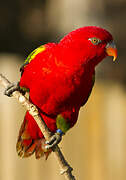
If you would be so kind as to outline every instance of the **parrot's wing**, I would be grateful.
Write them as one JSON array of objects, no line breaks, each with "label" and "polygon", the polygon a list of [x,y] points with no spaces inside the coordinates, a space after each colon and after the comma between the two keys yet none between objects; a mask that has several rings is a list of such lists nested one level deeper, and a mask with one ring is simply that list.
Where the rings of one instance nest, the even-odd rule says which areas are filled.
[{"label": "parrot's wing", "polygon": [[92,85],[88,95],[86,99],[81,105],[82,106],[84,106],[91,94],[93,86],[94,86],[95,80],[95,70],[92,77]]},{"label": "parrot's wing", "polygon": [[21,74],[23,73],[25,66],[31,62],[35,57],[35,56],[41,52],[42,52],[46,49],[44,45],[41,45],[41,46],[37,48],[29,54],[29,55],[24,62],[25,63],[21,66],[20,70]]}]

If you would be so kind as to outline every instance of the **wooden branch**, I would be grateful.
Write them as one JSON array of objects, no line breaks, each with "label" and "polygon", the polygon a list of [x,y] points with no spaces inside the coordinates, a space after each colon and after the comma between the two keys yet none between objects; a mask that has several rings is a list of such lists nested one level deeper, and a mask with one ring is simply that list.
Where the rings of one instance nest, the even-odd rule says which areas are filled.
[{"label": "wooden branch", "polygon": [[[18,100],[29,112],[32,115],[39,127],[46,140],[49,140],[50,136],[51,138],[51,133],[48,128],[41,116],[40,116],[37,108],[36,107],[36,106],[29,102],[29,100],[18,91],[14,91],[16,92],[13,92],[12,96]],[[75,178],[72,174],[72,170],[73,170],[65,159],[60,149],[57,144],[57,146],[54,149],[53,147],[53,151],[58,162],[60,167],[60,173],[65,175],[66,180],[75,180]],[[1,74],[0,75],[0,84],[5,88],[7,88],[11,83],[10,81]]]}]

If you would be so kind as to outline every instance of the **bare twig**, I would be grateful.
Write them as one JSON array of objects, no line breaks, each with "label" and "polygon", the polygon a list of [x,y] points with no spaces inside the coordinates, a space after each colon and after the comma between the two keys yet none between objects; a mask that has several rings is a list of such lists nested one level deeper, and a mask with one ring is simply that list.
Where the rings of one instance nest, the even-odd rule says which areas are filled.
[{"label": "bare twig", "polygon": [[[24,107],[25,105],[25,107],[34,118],[40,129],[46,140],[50,139],[51,133],[48,128],[41,116],[40,116],[37,108],[36,107],[36,106],[29,102],[29,100],[18,91],[14,91],[16,92],[13,92],[12,96],[18,100]],[[57,146],[54,149],[53,147],[53,151],[58,162],[60,167],[60,173],[65,175],[66,180],[75,180],[75,178],[72,174],[72,170],[73,170],[67,162],[64,157],[60,149],[57,144]],[[0,84],[6,88],[11,84],[11,82],[1,74],[0,75]]]}]

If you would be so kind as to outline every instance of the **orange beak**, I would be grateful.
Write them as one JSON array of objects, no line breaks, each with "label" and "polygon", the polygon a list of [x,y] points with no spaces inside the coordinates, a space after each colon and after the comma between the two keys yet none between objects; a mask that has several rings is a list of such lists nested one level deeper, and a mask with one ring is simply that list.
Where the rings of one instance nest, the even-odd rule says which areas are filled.
[{"label": "orange beak", "polygon": [[117,57],[117,49],[115,44],[114,41],[109,42],[106,46],[106,52],[108,56],[113,56],[113,61],[115,61]]}]

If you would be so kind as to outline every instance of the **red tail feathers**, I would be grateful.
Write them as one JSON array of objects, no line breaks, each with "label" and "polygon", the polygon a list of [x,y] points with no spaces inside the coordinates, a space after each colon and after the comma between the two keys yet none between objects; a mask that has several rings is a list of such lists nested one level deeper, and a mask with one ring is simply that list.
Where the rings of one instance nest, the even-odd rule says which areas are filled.
[{"label": "red tail feathers", "polygon": [[16,147],[18,155],[23,158],[25,157],[29,157],[30,156],[35,152],[35,156],[37,160],[38,159],[43,156],[47,159],[51,151],[52,150],[46,150],[45,147],[45,139],[38,126],[31,115],[27,112],[23,122],[20,129],[17,143]]}]

